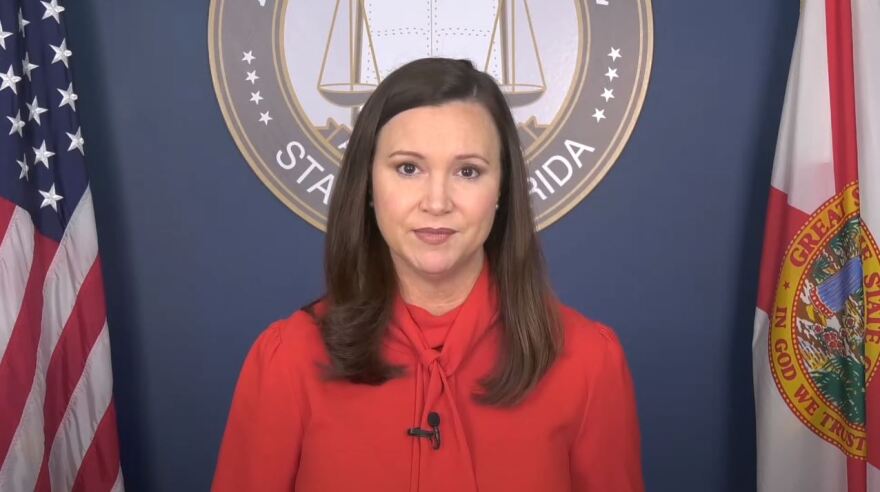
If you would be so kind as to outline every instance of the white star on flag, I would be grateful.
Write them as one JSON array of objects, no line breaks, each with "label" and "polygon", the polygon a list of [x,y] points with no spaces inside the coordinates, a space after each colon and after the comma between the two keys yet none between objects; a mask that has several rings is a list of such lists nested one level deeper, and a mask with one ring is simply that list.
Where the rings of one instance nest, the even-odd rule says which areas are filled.
[{"label": "white star on flag", "polygon": [[604,114],[604,109],[602,110],[596,108],[592,117],[596,119],[597,123],[602,119],[606,118]]},{"label": "white star on flag", "polygon": [[0,79],[2,79],[2,84],[0,84],[0,93],[7,88],[10,88],[14,94],[17,94],[17,84],[21,79],[21,77],[16,75],[13,70],[13,66],[10,64],[8,70],[5,74],[0,72]]},{"label": "white star on flag", "polygon": [[5,39],[13,35],[11,32],[6,32],[3,30],[2,23],[0,23],[0,48],[1,48],[5,50],[6,48]]},{"label": "white star on flag", "polygon": [[19,9],[18,22],[19,29],[22,35],[23,34],[25,33],[25,28],[30,22],[25,19],[24,20],[23,14],[21,8]]},{"label": "white star on flag", "polygon": [[614,98],[613,91],[612,89],[603,88],[603,93],[600,97],[604,98],[606,102],[607,103],[610,99]]},{"label": "white star on flag", "polygon": [[41,125],[40,115],[48,111],[44,108],[39,107],[37,97],[35,95],[32,103],[26,103],[29,112],[29,116],[28,120],[35,120],[38,125]]},{"label": "white star on flag", "polygon": [[12,124],[11,131],[10,129],[9,136],[17,132],[21,138],[23,135],[23,129],[25,125],[25,122],[21,120],[20,115],[20,110],[18,110],[16,114],[15,118],[7,116],[7,118]]},{"label": "white star on flag", "polygon": [[58,5],[57,0],[51,0],[51,2],[41,1],[42,5],[46,8],[42,19],[46,19],[52,17],[56,22],[60,24],[60,13],[66,9],[63,7]]},{"label": "white star on flag", "polygon": [[81,134],[81,128],[78,128],[75,134],[65,132],[67,136],[71,139],[71,142],[68,151],[73,151],[71,150],[78,149],[84,156],[84,140]]},{"label": "white star on flag", "polygon": [[261,114],[259,121],[264,123],[264,124],[268,126],[269,121],[273,119],[269,114],[268,110],[267,112],[263,113],[259,113]]},{"label": "white star on flag", "polygon": [[21,168],[21,172],[18,179],[24,179],[29,182],[29,169],[26,158],[26,154],[24,154],[21,160],[15,160]]},{"label": "white star on flag", "polygon": [[35,154],[34,164],[41,163],[49,170],[49,158],[55,155],[55,153],[47,150],[46,143],[44,139],[42,143],[39,148],[35,147],[34,146],[33,150]]},{"label": "white star on flag", "polygon": [[39,68],[39,65],[33,64],[30,62],[28,53],[26,53],[25,57],[22,64],[24,73],[27,77],[29,81],[32,81],[31,77],[31,73],[33,69]]},{"label": "white star on flag", "polygon": [[45,192],[44,191],[38,190],[44,199],[42,203],[40,208],[44,208],[47,206],[51,206],[53,210],[57,212],[57,202],[64,197],[55,193],[55,186],[53,183],[49,190]]},{"label": "white star on flag", "polygon": [[250,101],[253,102],[258,105],[263,98],[260,94],[260,91],[258,91],[254,93],[251,93],[251,96]]},{"label": "white star on flag", "polygon": [[73,92],[73,86],[72,81],[69,85],[67,90],[57,89],[60,94],[61,92],[62,98],[60,105],[59,103],[59,108],[68,105],[75,111],[76,111],[75,103],[79,96]]},{"label": "white star on flag", "polygon": [[607,56],[611,57],[613,61],[615,61],[622,56],[620,53],[620,49],[617,49],[612,47],[610,52]]},{"label": "white star on flag", "polygon": [[250,65],[255,58],[252,51],[246,51],[248,52],[243,52],[243,57],[242,61],[246,62]]},{"label": "white star on flag", "polygon": [[617,73],[617,68],[613,69],[609,67],[607,72],[606,72],[605,76],[609,78],[610,81],[613,81],[613,79],[619,77]]},{"label": "white star on flag", "polygon": [[72,52],[66,46],[66,39],[64,38],[59,46],[49,45],[55,53],[52,63],[56,63],[60,61],[65,65],[65,67],[69,68],[68,62],[68,58],[72,56]]},{"label": "white star on flag", "polygon": [[250,71],[252,72],[247,72],[247,75],[246,80],[252,83],[253,84],[255,84],[255,81],[260,78],[260,77],[256,75],[256,71]]}]

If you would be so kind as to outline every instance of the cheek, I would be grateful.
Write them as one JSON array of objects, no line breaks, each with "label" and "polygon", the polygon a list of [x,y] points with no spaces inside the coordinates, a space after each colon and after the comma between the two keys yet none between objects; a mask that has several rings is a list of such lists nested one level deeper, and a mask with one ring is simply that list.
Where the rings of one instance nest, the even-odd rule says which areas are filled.
[{"label": "cheek", "polygon": [[410,218],[410,213],[412,209],[411,200],[407,195],[400,190],[396,191],[384,189],[379,185],[374,187],[374,193],[373,200],[374,206],[372,211],[375,215],[380,231],[388,244],[395,242],[395,238],[404,234],[405,230]]},{"label": "cheek", "polygon": [[494,220],[496,213],[497,191],[493,188],[488,191],[469,198],[467,206],[468,210],[468,214],[472,223],[482,225],[481,229],[487,229],[484,233],[488,234],[488,230],[491,226]]},{"label": "cheek", "polygon": [[372,211],[375,215],[377,223],[379,226],[380,230],[387,240],[389,235],[398,221],[397,215],[395,212],[393,202],[382,200],[381,197],[374,197],[374,207]]},{"label": "cheek", "polygon": [[377,215],[381,214],[390,218],[397,219],[401,219],[403,214],[405,214],[410,205],[411,200],[404,190],[390,190],[386,191],[378,190],[378,194],[374,196],[374,205]]},{"label": "cheek", "polygon": [[373,211],[380,226],[384,229],[383,224],[387,225],[394,222],[395,210],[394,212],[395,202],[392,195],[390,183],[384,173],[374,171],[373,176],[371,194],[373,205]]}]

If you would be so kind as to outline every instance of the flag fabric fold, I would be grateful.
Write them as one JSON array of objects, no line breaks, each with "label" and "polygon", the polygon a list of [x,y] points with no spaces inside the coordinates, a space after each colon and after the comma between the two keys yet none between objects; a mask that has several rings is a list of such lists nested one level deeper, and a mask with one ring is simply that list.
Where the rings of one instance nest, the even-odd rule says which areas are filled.
[{"label": "flag fabric fold", "polygon": [[108,328],[92,198],[85,163],[85,144],[78,118],[79,103],[69,68],[74,58],[64,24],[65,8],[58,0],[5,0],[0,3],[0,491],[123,491],[113,397]]},{"label": "flag fabric fold", "polygon": [[758,490],[764,492],[808,491],[851,492],[880,491],[880,380],[876,373],[880,349],[880,250],[876,239],[880,229],[880,29],[880,3],[873,0],[804,0],[790,69],[771,182],[753,338],[753,371],[756,401]]}]

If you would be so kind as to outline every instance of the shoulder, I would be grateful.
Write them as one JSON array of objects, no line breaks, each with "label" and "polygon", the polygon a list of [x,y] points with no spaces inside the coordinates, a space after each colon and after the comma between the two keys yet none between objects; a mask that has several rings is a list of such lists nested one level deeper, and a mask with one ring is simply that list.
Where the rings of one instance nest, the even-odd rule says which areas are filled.
[{"label": "shoulder", "polygon": [[565,346],[580,353],[577,355],[584,355],[584,352],[612,350],[622,350],[619,339],[613,329],[605,324],[587,317],[569,306],[559,303],[559,312],[565,340]]},{"label": "shoulder", "polygon": [[560,372],[566,374],[568,383],[582,391],[584,396],[584,412],[591,405],[594,409],[609,408],[622,410],[634,408],[635,400],[632,378],[622,344],[613,330],[605,324],[590,319],[570,307],[560,306],[560,314],[565,333],[564,345],[560,360]]},{"label": "shoulder", "polygon": [[564,342],[561,358],[591,372],[601,371],[615,366],[626,365],[624,350],[618,337],[612,328],[598,321],[589,318],[569,306],[559,303],[559,313],[564,335]]},{"label": "shoulder", "polygon": [[320,363],[326,360],[326,353],[317,322],[313,315],[301,309],[284,319],[278,320],[269,325],[255,340],[248,356],[249,359],[256,359],[264,363],[274,364],[295,365],[306,364],[311,366],[314,361]]}]

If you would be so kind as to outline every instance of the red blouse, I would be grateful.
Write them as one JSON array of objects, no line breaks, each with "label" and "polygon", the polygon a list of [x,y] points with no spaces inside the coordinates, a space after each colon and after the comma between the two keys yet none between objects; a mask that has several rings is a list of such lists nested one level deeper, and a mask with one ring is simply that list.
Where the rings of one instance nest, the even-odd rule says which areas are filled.
[{"label": "red blouse", "polygon": [[[258,338],[245,361],[235,393],[213,483],[213,491],[305,491],[600,491],[623,492],[643,490],[638,423],[632,382],[620,343],[609,328],[587,319],[568,307],[560,306],[566,343],[560,356],[535,389],[519,405],[508,409],[475,404],[471,396],[479,380],[490,372],[497,355],[500,331],[496,300],[486,266],[462,306],[439,317],[397,299],[383,352],[390,363],[407,367],[406,375],[376,387],[322,379],[318,364],[329,360],[319,332],[310,315],[300,311],[286,320],[274,323]],[[440,448],[434,450],[430,439],[407,435],[407,428],[431,429],[427,416],[434,411],[440,418]]]}]

